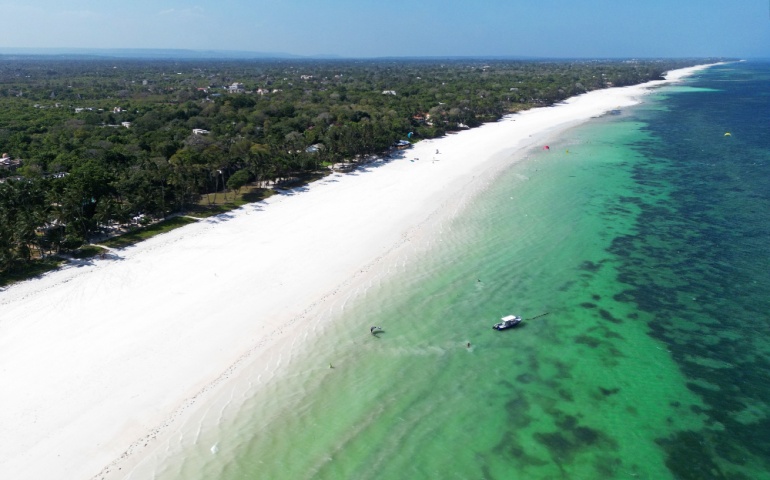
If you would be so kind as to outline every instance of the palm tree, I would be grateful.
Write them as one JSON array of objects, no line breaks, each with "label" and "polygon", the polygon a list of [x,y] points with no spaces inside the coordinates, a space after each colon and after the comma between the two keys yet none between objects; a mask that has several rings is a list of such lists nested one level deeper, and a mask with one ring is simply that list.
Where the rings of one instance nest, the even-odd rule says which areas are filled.
[{"label": "palm tree", "polygon": [[247,162],[248,168],[259,184],[263,183],[269,171],[267,164],[267,160],[269,157],[270,152],[269,147],[263,144],[255,143],[250,146],[248,153]]}]

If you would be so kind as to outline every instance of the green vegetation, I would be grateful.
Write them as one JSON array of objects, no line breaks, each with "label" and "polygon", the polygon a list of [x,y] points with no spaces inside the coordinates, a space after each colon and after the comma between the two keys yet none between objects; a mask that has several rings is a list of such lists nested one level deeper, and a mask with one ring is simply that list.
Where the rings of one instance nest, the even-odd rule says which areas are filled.
[{"label": "green vegetation", "polygon": [[101,247],[93,245],[87,245],[73,251],[71,254],[72,257],[78,259],[85,259],[94,257],[101,254],[105,253],[105,249]]},{"label": "green vegetation", "polygon": [[201,197],[197,205],[192,205],[188,207],[187,214],[192,217],[203,218],[213,216],[233,210],[247,204],[261,201],[271,196],[275,193],[275,189],[253,186],[242,187],[238,192],[229,194],[225,197],[223,194],[217,195],[209,193]]},{"label": "green vegetation", "polygon": [[[551,104],[585,91],[658,79],[667,70],[703,63],[707,60],[538,62],[449,60],[413,61],[166,61],[95,59],[0,58],[0,152],[9,154],[0,164],[0,272],[17,271],[52,254],[75,250],[96,238],[122,231],[126,225],[152,224],[147,233],[186,221],[155,222],[175,213],[210,215],[268,196],[273,186],[301,184],[326,173],[334,163],[356,161],[389,149],[398,139],[418,140],[496,120],[507,113]],[[138,233],[113,244],[119,247],[142,238]]]},{"label": "green vegetation", "polygon": [[117,236],[111,238],[100,243],[108,248],[123,248],[132,245],[156,235],[167,232],[176,228],[192,223],[196,221],[192,219],[183,217],[173,217],[145,227],[138,228],[130,232]]},{"label": "green vegetation", "polygon": [[49,258],[32,260],[26,262],[22,265],[0,271],[0,287],[4,287],[13,283],[34,278],[59,267],[64,261],[63,259],[54,257],[47,257]]}]

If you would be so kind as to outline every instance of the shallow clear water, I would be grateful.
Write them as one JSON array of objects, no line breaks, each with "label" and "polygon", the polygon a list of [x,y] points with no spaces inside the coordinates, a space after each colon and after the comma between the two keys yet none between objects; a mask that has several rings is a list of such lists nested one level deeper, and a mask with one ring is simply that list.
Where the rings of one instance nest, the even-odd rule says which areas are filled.
[{"label": "shallow clear water", "polygon": [[[528,159],[509,168],[452,220],[439,225],[437,234],[415,239],[423,247],[392,262],[392,273],[361,287],[360,294],[333,307],[334,322],[320,324],[313,332],[313,354],[285,358],[290,376],[274,383],[255,374],[254,389],[227,404],[238,405],[236,418],[213,412],[216,425],[203,428],[182,462],[170,461],[158,478],[400,479],[405,478],[571,479],[622,478],[770,478],[770,346],[768,322],[770,275],[770,98],[767,93],[770,65],[735,64],[714,68],[689,79],[686,85],[661,89],[642,105],[586,124],[551,142],[551,151],[530,151]],[[500,317],[513,312],[529,320],[513,331],[497,332],[490,328]],[[381,325],[386,332],[376,337],[369,334],[370,325]]]}]

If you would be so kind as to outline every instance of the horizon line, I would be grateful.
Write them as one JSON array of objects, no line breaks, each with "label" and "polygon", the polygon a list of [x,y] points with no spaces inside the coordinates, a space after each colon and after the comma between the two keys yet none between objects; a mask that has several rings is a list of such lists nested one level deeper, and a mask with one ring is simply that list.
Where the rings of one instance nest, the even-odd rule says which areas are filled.
[{"label": "horizon line", "polygon": [[142,59],[155,58],[200,60],[225,59],[236,60],[234,59],[315,60],[378,60],[401,59],[505,59],[528,60],[601,60],[640,59],[649,60],[672,59],[739,59],[748,57],[729,57],[716,55],[706,56],[689,55],[677,56],[578,56],[539,56],[515,54],[490,54],[444,55],[429,54],[421,55],[396,55],[348,56],[336,54],[317,54],[305,55],[282,52],[270,52],[235,50],[174,48],[119,47],[115,48],[69,47],[0,47],[0,55],[53,56],[73,55],[78,56],[95,56],[109,58],[127,58]]}]

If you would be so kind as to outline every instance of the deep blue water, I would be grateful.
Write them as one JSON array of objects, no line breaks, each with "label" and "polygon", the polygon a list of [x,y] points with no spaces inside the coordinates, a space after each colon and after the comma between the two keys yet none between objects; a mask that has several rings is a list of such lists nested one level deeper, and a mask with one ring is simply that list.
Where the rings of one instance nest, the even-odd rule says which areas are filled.
[{"label": "deep blue water", "polygon": [[[700,397],[704,406],[674,405],[704,417],[704,428],[676,431],[656,441],[667,451],[667,465],[676,479],[769,478],[770,473],[770,63],[739,63],[708,69],[686,84],[704,90],[678,91],[665,95],[665,111],[639,111],[650,137],[632,147],[647,159],[634,167],[637,192],[624,200],[640,208],[636,234],[615,237],[610,251],[623,260],[618,279],[629,287],[615,298],[632,304],[651,315],[651,335],[666,344],[687,381],[687,388]],[[654,195],[663,185],[670,192],[662,199]]]}]

